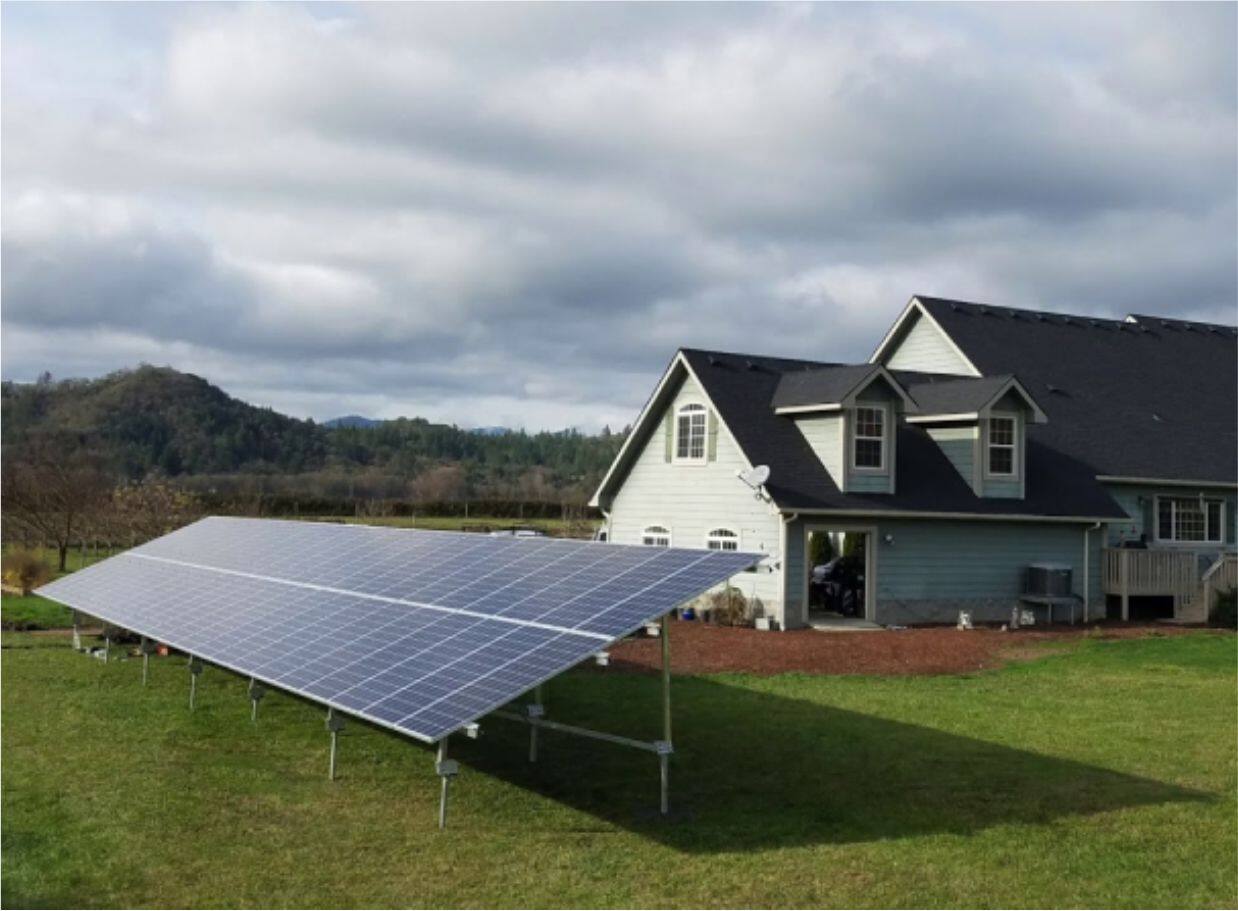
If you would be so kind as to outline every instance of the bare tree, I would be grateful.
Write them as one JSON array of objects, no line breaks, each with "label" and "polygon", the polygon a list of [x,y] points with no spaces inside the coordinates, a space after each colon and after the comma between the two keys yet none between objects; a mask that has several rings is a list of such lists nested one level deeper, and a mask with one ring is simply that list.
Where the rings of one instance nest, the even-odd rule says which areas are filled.
[{"label": "bare tree", "polygon": [[83,533],[89,524],[105,505],[110,487],[109,480],[95,460],[86,455],[67,455],[73,447],[57,445],[54,439],[38,438],[24,443],[17,449],[6,447],[1,490],[5,518],[23,534],[54,546],[57,550],[59,571],[65,571],[68,549]]}]

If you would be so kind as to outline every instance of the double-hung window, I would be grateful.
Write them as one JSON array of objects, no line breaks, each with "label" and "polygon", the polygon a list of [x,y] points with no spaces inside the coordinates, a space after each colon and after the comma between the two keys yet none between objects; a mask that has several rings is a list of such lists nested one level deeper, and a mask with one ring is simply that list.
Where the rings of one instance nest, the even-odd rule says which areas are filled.
[{"label": "double-hung window", "polygon": [[705,462],[707,449],[707,412],[705,406],[698,404],[685,404],[678,409],[676,421],[675,461],[694,462]]},{"label": "double-hung window", "polygon": [[1200,543],[1221,544],[1224,537],[1224,504],[1222,500],[1197,497],[1157,497],[1157,540],[1170,543]]},{"label": "double-hung window", "polygon": [[855,412],[855,425],[852,463],[854,468],[880,471],[885,468],[886,410],[881,407],[856,407]]},{"label": "double-hung window", "polygon": [[988,430],[987,461],[987,475],[995,477],[1015,477],[1018,472],[1017,443],[1018,439],[1018,422],[1015,416],[996,416],[989,417]]}]

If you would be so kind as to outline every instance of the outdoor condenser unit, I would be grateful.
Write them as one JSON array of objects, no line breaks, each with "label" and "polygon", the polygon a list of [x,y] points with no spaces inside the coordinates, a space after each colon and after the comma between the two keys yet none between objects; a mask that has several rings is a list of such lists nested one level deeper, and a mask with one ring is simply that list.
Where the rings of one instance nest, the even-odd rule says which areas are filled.
[{"label": "outdoor condenser unit", "polygon": [[1066,597],[1072,594],[1072,569],[1069,565],[1056,563],[1035,563],[1027,566],[1025,594],[1049,597]]}]

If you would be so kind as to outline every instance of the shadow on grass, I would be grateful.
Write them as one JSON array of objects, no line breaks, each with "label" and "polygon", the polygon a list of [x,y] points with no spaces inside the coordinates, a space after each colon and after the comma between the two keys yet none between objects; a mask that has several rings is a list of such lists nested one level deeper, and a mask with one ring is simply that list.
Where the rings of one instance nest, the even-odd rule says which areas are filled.
[{"label": "shadow on grass", "polygon": [[[671,763],[671,815],[658,814],[658,762],[654,755],[553,732],[542,732],[541,760],[534,767],[527,762],[528,727],[503,719],[486,720],[482,739],[452,744],[452,753],[464,762],[459,788],[466,789],[470,772],[488,774],[684,851],[706,853],[828,843],[847,843],[933,834],[966,834],[997,825],[1042,824],[1055,819],[1152,804],[1211,800],[1210,795],[1157,781],[918,726],[698,678],[680,678],[674,686],[677,753]],[[649,716],[657,717],[659,689],[653,678],[602,679],[591,675],[588,699],[559,698],[547,715],[608,730],[648,730]],[[640,723],[632,706],[641,706],[646,717]],[[570,676],[556,685],[556,690],[570,687]]]}]

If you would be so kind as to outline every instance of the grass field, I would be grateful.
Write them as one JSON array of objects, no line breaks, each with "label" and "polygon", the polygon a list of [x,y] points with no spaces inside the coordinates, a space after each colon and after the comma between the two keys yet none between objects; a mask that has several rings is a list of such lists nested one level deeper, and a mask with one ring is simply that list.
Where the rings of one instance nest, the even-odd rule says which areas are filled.
[{"label": "grass field", "polygon": [[[142,690],[138,659],[101,662],[70,652],[61,636],[5,633],[3,656],[3,903],[5,907],[122,906],[1008,906],[1232,906],[1238,901],[1235,637],[1211,634],[1126,641],[1081,641],[1069,651],[974,676],[888,678],[724,675],[677,679],[671,819],[659,819],[654,758],[603,744],[545,734],[542,763],[527,765],[525,731],[501,720],[485,724],[482,739],[452,745],[464,768],[454,788],[450,829],[436,830],[437,785],[429,749],[353,722],[341,736],[339,780],[326,781],[328,739],[320,709],[286,696],[269,695],[251,726],[243,681],[211,667],[202,678],[197,713],[187,712],[188,675],[180,659],[154,659],[150,688]],[[658,680],[648,676],[582,670],[549,688],[550,715],[643,737],[656,736]]]}]

